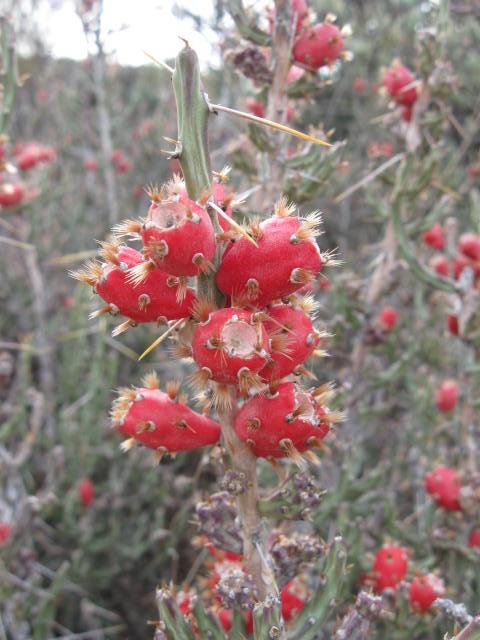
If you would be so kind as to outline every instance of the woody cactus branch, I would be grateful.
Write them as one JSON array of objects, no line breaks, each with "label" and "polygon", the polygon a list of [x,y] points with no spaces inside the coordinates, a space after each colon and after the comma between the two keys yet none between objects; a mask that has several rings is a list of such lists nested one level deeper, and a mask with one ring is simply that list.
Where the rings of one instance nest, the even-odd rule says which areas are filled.
[{"label": "woody cactus branch", "polygon": [[[211,189],[212,178],[208,145],[208,118],[210,113],[201,85],[197,54],[187,44],[177,57],[173,77],[178,117],[178,135],[177,154],[183,170],[187,192],[192,199],[196,199]],[[236,403],[235,393],[231,393],[231,403],[232,409],[220,412],[220,420],[225,444],[230,455],[234,470],[244,475],[245,479],[244,491],[237,496],[239,515],[243,533],[243,554],[247,570],[253,577],[259,597],[263,600],[270,595],[278,599],[278,593],[268,559],[268,553],[261,535],[261,521],[258,509],[258,490],[256,468],[256,459],[247,445],[241,441],[236,434],[233,425]],[[213,295],[217,293],[213,275],[202,275],[202,290]]]}]

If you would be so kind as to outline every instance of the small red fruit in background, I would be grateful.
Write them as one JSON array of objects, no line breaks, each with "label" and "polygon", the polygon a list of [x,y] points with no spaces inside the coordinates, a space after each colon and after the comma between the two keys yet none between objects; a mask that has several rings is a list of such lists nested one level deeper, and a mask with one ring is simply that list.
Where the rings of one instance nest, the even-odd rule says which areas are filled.
[{"label": "small red fruit in background", "polygon": [[435,223],[433,226],[422,234],[422,239],[425,244],[431,247],[440,251],[444,249],[445,243],[445,239],[444,235],[443,230],[439,223]]},{"label": "small red fruit in background", "polygon": [[443,254],[438,255],[434,255],[430,261],[430,265],[437,274],[443,277],[449,277],[449,263],[447,257]]},{"label": "small red fruit in background", "polygon": [[472,178],[476,178],[480,176],[480,165],[471,165],[467,167],[467,174]]},{"label": "small red fruit in background", "polygon": [[383,330],[387,332],[391,332],[395,327],[397,323],[398,319],[398,313],[395,308],[390,306],[386,306],[381,309],[378,316],[378,322]]},{"label": "small red fruit in background", "polygon": [[123,174],[127,172],[131,169],[131,164],[124,154],[122,150],[116,148],[112,153],[111,160],[114,167],[116,173],[119,175]]},{"label": "small red fruit in background", "polygon": [[408,568],[408,556],[405,549],[397,545],[385,545],[376,554],[373,566],[374,591],[381,592],[388,588],[394,588],[405,578]]},{"label": "small red fruit in background", "polygon": [[20,204],[24,198],[25,194],[24,189],[21,184],[17,183],[4,183],[0,185],[0,206],[5,207],[13,207]]},{"label": "small red fruit in background", "polygon": [[290,582],[283,587],[281,594],[281,601],[282,615],[286,623],[287,623],[293,618],[297,616],[305,607],[306,602],[294,592],[294,584]]},{"label": "small red fruit in background", "polygon": [[410,586],[409,596],[410,602],[415,610],[424,613],[429,610],[431,606],[437,598],[442,597],[445,593],[445,588],[441,579],[433,574],[419,575],[415,577]]},{"label": "small red fruit in background", "polygon": [[459,325],[457,316],[453,315],[448,315],[447,318],[447,325],[449,330],[452,335],[458,336],[459,334]]},{"label": "small red fruit in background", "polygon": [[480,549],[480,527],[472,530],[469,536],[468,543],[469,547],[476,548]]},{"label": "small red fruit in background", "polygon": [[88,158],[83,161],[83,168],[87,171],[95,172],[98,171],[98,162],[93,158]]},{"label": "small red fruit in background", "polygon": [[2,545],[6,544],[10,536],[11,530],[11,528],[9,524],[4,522],[0,522],[0,545]]},{"label": "small red fruit in background", "polygon": [[360,77],[356,78],[355,78],[352,84],[352,87],[355,93],[360,94],[364,94],[367,88],[367,83],[365,79]]},{"label": "small red fruit in background", "polygon": [[91,505],[95,498],[95,488],[92,482],[89,478],[85,478],[79,483],[78,488],[78,492],[79,498],[82,504],[87,507]]},{"label": "small red fruit in background", "polygon": [[417,89],[412,84],[415,80],[414,74],[406,67],[396,61],[389,69],[385,71],[383,78],[383,83],[390,96],[400,105],[407,107],[411,107],[417,99]]},{"label": "small red fruit in background", "polygon": [[458,248],[463,255],[473,260],[478,261],[480,260],[480,234],[477,234],[469,232],[461,235],[458,244]]},{"label": "small red fruit in background", "polygon": [[249,112],[258,117],[265,118],[265,107],[263,103],[253,98],[248,98],[245,102],[247,108]]},{"label": "small red fruit in background", "polygon": [[443,412],[451,412],[455,407],[458,400],[458,384],[453,380],[444,380],[438,388],[436,392],[435,399],[436,405],[439,410]]},{"label": "small red fruit in background", "polygon": [[294,45],[293,52],[293,57],[295,61],[312,69],[317,69],[323,66],[330,65],[340,57],[344,49],[344,39],[340,30],[333,24],[326,22],[316,25],[304,31],[297,39]]},{"label": "small red fruit in background", "polygon": [[443,507],[448,510],[455,511],[461,510],[461,506],[459,501],[461,488],[460,480],[456,470],[445,466],[441,466],[436,468],[425,477],[425,488],[427,493],[432,496],[438,505]]}]

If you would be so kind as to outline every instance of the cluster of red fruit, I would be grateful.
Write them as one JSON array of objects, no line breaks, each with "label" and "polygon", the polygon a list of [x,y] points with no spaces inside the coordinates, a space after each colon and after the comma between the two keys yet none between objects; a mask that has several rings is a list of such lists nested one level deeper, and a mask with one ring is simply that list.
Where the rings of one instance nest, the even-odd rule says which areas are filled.
[{"label": "cluster of red fruit", "polygon": [[[247,578],[243,565],[243,557],[235,553],[222,551],[207,542],[207,546],[213,557],[213,563],[207,561],[208,579],[204,581],[206,587],[203,597],[212,601],[212,608],[223,629],[228,632],[232,629],[233,610],[225,605],[219,592],[219,584],[222,578],[235,575],[241,577]],[[296,578],[285,584],[280,593],[282,616],[287,625],[302,611],[306,604],[307,592],[302,580]],[[195,627],[195,620],[192,615],[192,601],[196,591],[181,591],[176,595],[177,603],[182,614],[189,619],[193,627]],[[245,630],[248,635],[253,634],[253,617],[251,608],[245,608],[244,614]]]},{"label": "cluster of red fruit", "polygon": [[[336,19],[332,14],[327,15],[323,22],[311,25],[311,18],[309,9],[305,0],[291,0],[291,9],[295,31],[295,39],[292,51],[292,61],[294,65],[290,70],[287,79],[288,85],[296,82],[303,74],[304,70],[314,72],[323,67],[332,66],[340,57],[349,58],[349,53],[345,51],[345,39],[350,33],[350,27],[339,29],[334,23]],[[247,109],[253,114],[259,117],[265,117],[265,105],[257,99],[249,98],[246,102]],[[287,122],[291,120],[296,113],[290,105],[286,113]],[[269,16],[270,30],[273,31],[275,11],[271,9]],[[268,57],[268,51],[264,54]]]},{"label": "cluster of red fruit", "polygon": [[[407,550],[397,544],[387,544],[380,548],[375,556],[372,569],[369,575],[363,579],[364,583],[371,584],[375,591],[381,593],[386,589],[395,590],[407,577],[409,562]],[[442,580],[432,573],[424,575],[417,573],[411,581],[408,588],[409,600],[414,610],[423,613],[429,610],[435,600],[445,594],[445,590]]]},{"label": "cluster of red fruit", "polygon": [[[36,194],[36,190],[32,188],[28,188],[19,180],[11,180],[7,173],[16,171],[15,167],[7,159],[7,152],[5,144],[0,144],[0,208],[10,208],[15,207],[33,198]],[[42,145],[33,141],[31,142],[19,142],[14,145],[11,152],[13,162],[20,171],[27,171],[36,167],[41,164],[49,163],[55,160],[56,156],[56,151],[53,147]]]},{"label": "cluster of red fruit", "polygon": [[[372,572],[364,581],[372,583],[375,591],[382,592],[387,589],[395,590],[398,586],[407,576],[409,562],[407,550],[393,543],[382,547],[375,556]],[[435,573],[423,574],[417,573],[411,581],[408,587],[409,600],[414,610],[421,613],[427,612],[431,607],[437,598],[443,597],[446,591],[442,580]],[[471,533],[470,546],[480,546],[480,528]]]},{"label": "cluster of red fruit", "polygon": [[[472,232],[463,233],[460,237],[457,244],[457,253],[453,258],[449,258],[443,251],[446,245],[445,233],[442,227],[439,223],[435,223],[433,226],[422,234],[422,239],[425,244],[439,252],[431,258],[430,264],[437,274],[444,278],[451,278],[455,280],[459,280],[463,274],[468,272],[472,274],[473,285],[476,289],[480,289],[480,234]],[[448,327],[452,334],[459,335],[459,329],[458,318],[454,315],[449,315],[447,320],[448,322]]]},{"label": "cluster of red fruit", "polygon": [[404,66],[396,59],[392,64],[390,68],[385,71],[383,75],[383,85],[388,94],[401,109],[401,116],[407,122],[411,120],[412,114],[412,108],[418,97],[417,87],[418,83],[414,75],[408,68]]},{"label": "cluster of red fruit", "polygon": [[[274,215],[262,221],[252,220],[245,230],[231,218],[231,196],[219,182],[197,202],[189,198],[182,181],[176,179],[150,194],[152,201],[146,219],[125,221],[114,229],[118,240],[102,244],[101,255],[104,261],[93,260],[73,276],[91,286],[107,304],[92,316],[108,313],[128,318],[113,331],[115,335],[139,323],[177,321],[167,330],[174,342],[171,354],[193,360],[198,370],[190,377],[205,410],[212,407],[225,413],[240,401],[241,407],[234,416],[236,433],[257,456],[274,458],[299,455],[320,444],[332,424],[343,418],[339,412],[331,411],[324,405],[332,393],[328,384],[307,390],[287,377],[291,375],[312,377],[303,365],[309,356],[324,354],[319,348],[322,335],[314,326],[311,315],[315,310],[315,302],[300,291],[317,277],[324,266],[333,262],[329,254],[321,254],[315,240],[320,222],[318,212],[302,218],[294,214],[296,208],[282,199],[275,207]],[[177,385],[167,385],[166,392],[159,391],[157,378],[151,374],[140,388],[122,389],[113,407],[112,417],[115,428],[130,438],[124,447],[139,443],[163,453],[172,453],[218,442],[220,424],[187,407]],[[213,272],[220,305],[211,295],[201,294],[193,288],[198,278]],[[119,242],[125,236],[142,242],[141,252]]]}]

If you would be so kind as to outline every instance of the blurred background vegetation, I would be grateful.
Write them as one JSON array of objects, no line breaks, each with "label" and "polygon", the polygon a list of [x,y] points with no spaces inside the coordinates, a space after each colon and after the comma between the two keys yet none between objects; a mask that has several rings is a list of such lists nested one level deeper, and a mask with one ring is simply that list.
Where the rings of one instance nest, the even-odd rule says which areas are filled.
[{"label": "blurred background vegetation", "polygon": [[[152,63],[134,68],[112,64],[99,39],[90,58],[80,61],[50,58],[41,31],[18,19],[18,40],[29,43],[29,56],[19,56],[19,72],[27,77],[19,90],[9,134],[12,143],[33,140],[56,147],[56,160],[25,173],[24,180],[37,195],[15,212],[0,210],[0,522],[9,523],[11,535],[0,548],[0,638],[151,638],[153,632],[147,621],[156,618],[154,587],[163,581],[183,583],[202,550],[191,542],[198,531],[193,518],[195,503],[215,488],[221,474],[214,454],[193,452],[159,464],[141,449],[123,455],[108,423],[108,410],[115,387],[135,383],[154,366],[163,381],[186,373],[159,348],[147,362],[137,363],[137,357],[156,335],[154,329],[141,327],[112,339],[107,319],[87,320],[93,304],[89,293],[69,278],[66,270],[77,267],[116,220],[145,214],[148,203],[144,185],[166,181],[175,167],[160,151],[176,133],[175,107],[168,74]],[[480,603],[480,554],[466,545],[471,527],[480,525],[479,515],[449,514],[434,508],[423,490],[423,478],[435,462],[451,465],[478,483],[479,327],[476,298],[462,339],[450,334],[445,319],[457,302],[418,276],[415,260],[427,265],[432,253],[420,240],[421,232],[437,221],[449,221],[452,237],[465,230],[479,231],[480,151],[480,3],[451,0],[449,4],[412,0],[332,0],[308,3],[321,19],[329,11],[354,29],[347,43],[354,60],[342,63],[330,84],[291,100],[295,128],[332,131],[331,140],[341,142],[333,155],[323,154],[313,190],[301,171],[289,170],[289,193],[300,198],[302,212],[319,208],[325,215],[321,249],[336,247],[344,265],[329,274],[330,287],[319,290],[321,324],[335,335],[325,344],[333,357],[316,361],[312,367],[321,382],[335,380],[339,393],[338,405],[348,409],[349,418],[321,454],[321,465],[312,471],[327,494],[314,516],[314,529],[327,540],[339,532],[345,539],[352,568],[337,611],[340,615],[354,599],[359,576],[371,567],[370,555],[389,537],[411,548],[416,569],[440,571],[452,600],[464,602],[473,614]],[[423,66],[447,62],[444,98],[427,115],[428,142],[410,155],[400,228],[406,251],[386,251],[399,164],[383,165],[405,151],[404,131],[389,117],[388,100],[378,92],[382,70],[396,57],[421,75]],[[259,92],[253,83],[239,74],[227,54],[239,37],[221,1],[211,3],[212,22],[206,24],[196,3],[176,7],[176,14],[206,33],[217,32],[214,69],[203,60],[205,86],[213,101],[244,110],[246,98]],[[241,194],[257,182],[248,171],[262,153],[253,142],[259,134],[223,114],[214,119],[209,129],[214,169],[232,164],[231,185]],[[405,605],[392,626],[372,631],[372,638],[441,638],[454,624],[440,616],[412,616]],[[433,401],[435,389],[445,377],[458,380],[462,399],[454,414],[439,415]],[[399,311],[398,327],[389,335],[374,324],[380,308],[388,303]],[[87,478],[94,484],[95,498],[87,505],[82,502],[78,484]],[[84,4],[76,6],[89,38],[96,38]],[[259,463],[266,484],[277,482],[266,462]],[[120,169],[110,163],[113,149],[121,150]],[[297,154],[303,145],[281,138]],[[240,217],[250,212],[248,199]]]}]

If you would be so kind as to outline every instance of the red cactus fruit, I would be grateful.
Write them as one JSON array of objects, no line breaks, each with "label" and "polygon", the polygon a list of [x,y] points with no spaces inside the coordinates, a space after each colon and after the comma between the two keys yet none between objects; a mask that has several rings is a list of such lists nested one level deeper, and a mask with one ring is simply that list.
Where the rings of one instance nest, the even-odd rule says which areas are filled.
[{"label": "red cactus fruit", "polygon": [[468,543],[469,547],[476,548],[480,549],[480,527],[472,530],[469,536]]},{"label": "red cactus fruit", "polygon": [[112,153],[111,160],[115,170],[115,172],[119,175],[126,173],[131,169],[131,164],[124,154],[122,150],[116,148]]},{"label": "red cactus fruit", "polygon": [[320,220],[318,215],[313,214],[305,219],[289,216],[291,209],[286,208],[284,202],[277,210],[277,216],[267,219],[260,223],[254,221],[250,226],[250,232],[258,246],[254,245],[243,237],[232,243],[225,249],[216,277],[217,286],[226,295],[233,297],[247,297],[250,303],[262,307],[272,301],[289,295],[315,279],[322,267],[322,258],[314,238]]},{"label": "red cactus fruit", "polygon": [[292,382],[285,382],[276,387],[274,391],[259,395],[245,402],[238,412],[235,419],[235,430],[240,439],[248,444],[256,457],[277,458],[290,457],[300,463],[300,454],[319,445],[328,433],[330,428],[330,423],[338,421],[341,417],[323,406],[323,401],[326,395],[324,387],[309,393]]},{"label": "red cactus fruit", "polygon": [[205,542],[205,546],[209,551],[212,555],[215,560],[220,562],[224,561],[235,562],[240,563],[242,560],[242,556],[236,553],[230,551],[226,551],[218,548],[214,546],[210,540],[206,539]]},{"label": "red cactus fruit", "polygon": [[83,168],[87,171],[95,172],[98,171],[98,161],[93,158],[88,158],[83,161]]},{"label": "red cactus fruit", "polygon": [[468,176],[472,178],[476,178],[480,176],[480,165],[471,165],[467,167],[467,172]]},{"label": "red cactus fruit", "polygon": [[287,304],[279,304],[268,309],[268,316],[264,324],[269,337],[271,356],[265,367],[260,372],[261,378],[266,381],[279,380],[290,374],[307,360],[319,344],[320,338],[318,333],[315,329],[309,316]]},{"label": "red cactus fruit", "polygon": [[[232,624],[233,614],[232,610],[224,608],[218,608],[217,615],[222,627],[227,633],[231,630]],[[251,610],[244,613],[245,627],[246,633],[250,635],[253,634],[254,627],[253,624],[253,615]]]},{"label": "red cactus fruit", "polygon": [[23,147],[16,156],[17,167],[23,171],[27,171],[28,169],[32,169],[42,162],[49,162],[55,158],[56,152],[52,147],[46,147],[35,142],[30,142]]},{"label": "red cactus fruit", "polygon": [[107,313],[114,315],[121,314],[130,320],[119,327],[129,328],[125,324],[156,322],[184,318],[190,316],[195,298],[194,292],[179,278],[172,276],[157,268],[150,271],[138,285],[131,281],[131,269],[144,262],[141,253],[132,248],[112,243],[104,243],[101,254],[107,261],[103,264],[97,261],[90,262],[82,269],[70,275],[92,286],[97,294],[108,304],[91,316],[95,317]]},{"label": "red cactus fruit", "polygon": [[445,239],[443,229],[439,223],[435,223],[433,226],[422,234],[422,239],[425,244],[431,247],[440,251],[444,249],[445,243]]},{"label": "red cactus fruit", "polygon": [[444,254],[440,254],[432,257],[430,261],[430,265],[434,270],[437,274],[443,277],[449,277],[449,263],[447,258]]},{"label": "red cactus fruit", "polygon": [[458,246],[459,251],[465,256],[471,259],[476,261],[480,261],[480,234],[477,234],[469,232],[461,235],[459,239]]},{"label": "red cactus fruit", "polygon": [[205,209],[185,195],[152,202],[145,221],[128,221],[116,227],[116,232],[120,235],[140,235],[144,246],[145,263],[136,270],[136,281],[140,282],[143,276],[155,266],[175,276],[194,276],[211,269],[211,263],[216,247],[214,229],[209,215]]},{"label": "red cactus fruit", "polygon": [[418,96],[416,87],[411,85],[415,82],[415,75],[406,67],[402,65],[397,61],[385,72],[383,78],[383,84],[389,94],[397,103],[406,107],[411,107],[416,101]]},{"label": "red cactus fruit", "polygon": [[200,369],[198,376],[199,380],[213,380],[220,383],[229,384],[238,384],[242,393],[249,393],[262,386],[258,373],[264,366],[270,356],[269,344],[266,330],[261,321],[255,319],[255,314],[244,309],[232,307],[212,311],[207,318],[196,327],[192,342],[192,357]]},{"label": "red cactus fruit", "polygon": [[22,201],[24,199],[25,193],[24,189],[22,185],[18,183],[4,183],[0,185],[0,206],[5,207],[13,207],[19,205]]},{"label": "red cactus fruit", "polygon": [[398,319],[398,311],[393,307],[389,306],[385,306],[379,312],[377,320],[381,328],[387,333],[392,331],[395,327],[397,323]]},{"label": "red cactus fruit", "polygon": [[143,381],[144,387],[120,389],[119,396],[113,403],[111,414],[113,428],[130,438],[121,446],[126,450],[138,443],[155,450],[162,454],[190,450],[217,443],[220,436],[220,425],[206,416],[195,412],[182,402],[178,395],[179,389],[175,383],[169,383],[165,392],[158,390],[158,380],[155,374],[150,374]]},{"label": "red cactus fruit", "polygon": [[265,107],[263,103],[253,98],[247,98],[245,102],[246,107],[249,112],[258,117],[265,118]]},{"label": "red cactus fruit", "polygon": [[458,400],[458,392],[459,392],[457,383],[453,380],[444,380],[438,388],[435,395],[435,400],[438,410],[444,412],[451,412],[455,407]]},{"label": "red cactus fruit", "polygon": [[459,334],[459,326],[458,317],[451,314],[447,316],[447,325],[449,330],[452,335],[458,336]]},{"label": "red cactus fruit", "polygon": [[405,549],[397,545],[385,545],[376,554],[373,566],[374,590],[380,592],[388,588],[395,588],[405,578],[408,568],[408,556]]},{"label": "red cactus fruit", "polygon": [[365,79],[361,77],[358,77],[353,80],[352,87],[354,92],[358,94],[364,94],[367,88],[367,83]]},{"label": "red cactus fruit", "polygon": [[5,522],[0,522],[0,545],[3,545],[7,543],[10,536],[11,530],[11,528],[9,524]]},{"label": "red cactus fruit", "polygon": [[432,496],[438,505],[448,510],[454,511],[458,511],[462,508],[459,501],[461,489],[460,479],[456,470],[445,466],[440,466],[435,469],[425,477],[425,488],[427,493]]},{"label": "red cactus fruit", "polygon": [[302,64],[311,69],[317,69],[323,66],[329,65],[336,61],[341,55],[344,50],[344,39],[342,33],[335,25],[328,22],[324,22],[307,29],[299,36],[295,42],[293,50],[293,57],[295,61]]},{"label": "red cactus fruit", "polygon": [[416,576],[412,581],[410,586],[409,595],[410,602],[413,608],[417,611],[423,613],[429,610],[432,605],[437,598],[442,597],[445,593],[445,588],[442,580],[434,574]]},{"label": "red cactus fruit", "polygon": [[286,623],[290,622],[294,618],[302,611],[305,606],[305,601],[296,594],[294,590],[294,584],[290,582],[283,587],[281,594],[281,602],[282,616]]},{"label": "red cactus fruit", "polygon": [[85,478],[79,483],[78,488],[78,492],[79,498],[81,502],[84,506],[90,506],[93,502],[95,498],[95,486],[89,478]]}]

